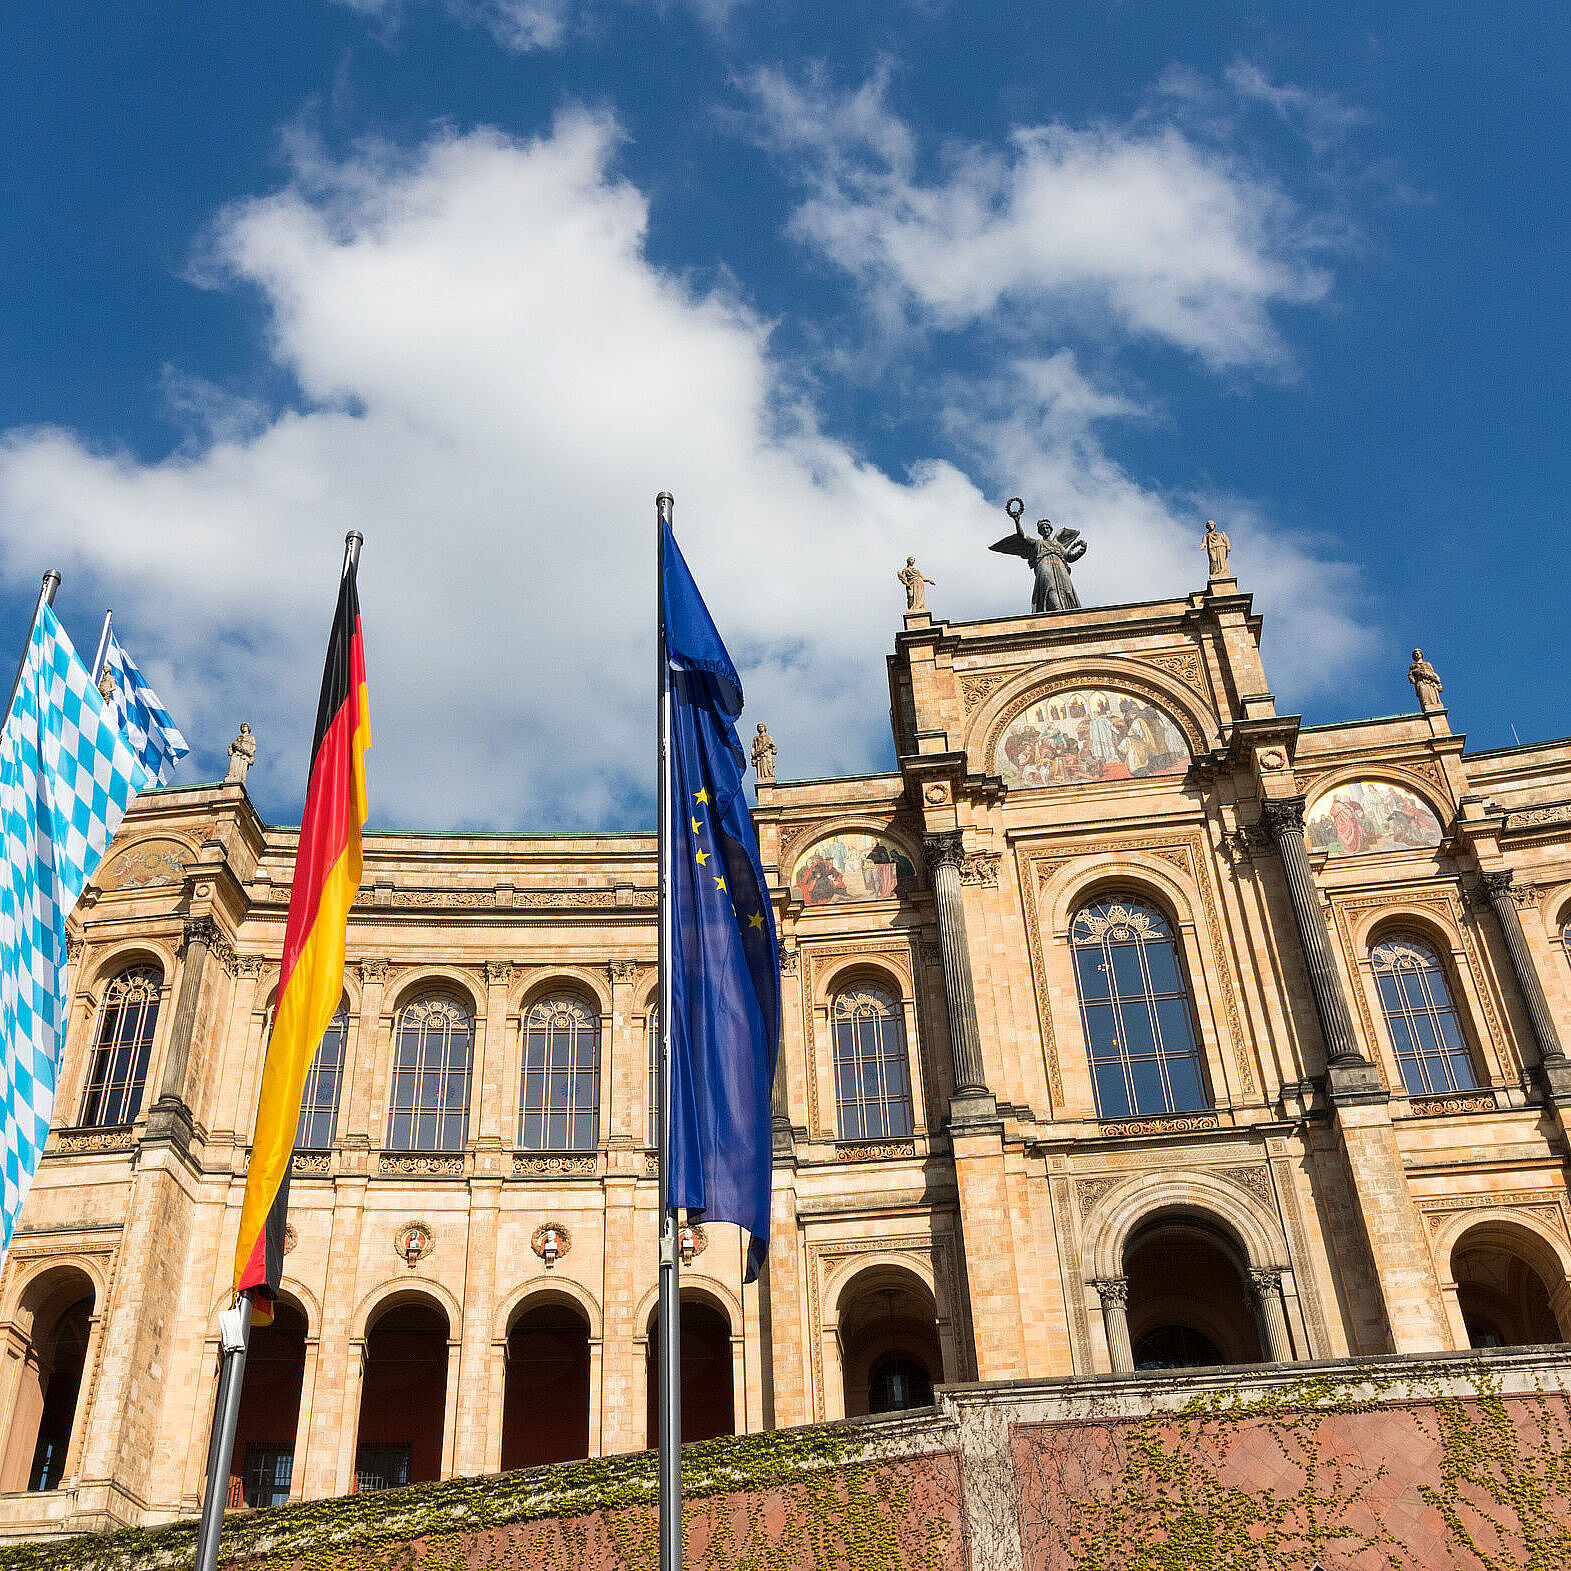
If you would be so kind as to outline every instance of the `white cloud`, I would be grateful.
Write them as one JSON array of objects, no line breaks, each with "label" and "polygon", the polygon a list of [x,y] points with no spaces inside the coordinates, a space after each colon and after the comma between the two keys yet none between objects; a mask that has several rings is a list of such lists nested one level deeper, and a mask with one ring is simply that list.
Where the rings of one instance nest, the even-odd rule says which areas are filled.
[{"label": "white cloud", "polygon": [[[607,18],[608,7],[593,0],[441,0],[446,11],[461,23],[486,29],[500,46],[516,54],[561,48],[576,34]],[[372,18],[385,29],[396,29],[406,12],[418,0],[337,0],[341,5]],[[711,28],[722,30],[734,11],[747,0],[679,0]],[[674,7],[678,0],[652,0],[662,13]]]},{"label": "white cloud", "polygon": [[[946,329],[1016,318],[1094,328],[1175,345],[1215,368],[1281,368],[1289,359],[1271,314],[1277,307],[1318,302],[1330,288],[1330,276],[1316,258],[1326,236],[1275,181],[1246,167],[1237,157],[1143,111],[1127,122],[1018,127],[1004,149],[957,143],[942,149],[937,174],[924,176],[921,142],[887,104],[887,71],[852,92],[838,92],[817,72],[800,81],[762,70],[749,80],[759,134],[808,190],[791,221],[792,233],[856,281],[886,328],[909,324]],[[1253,77],[1245,85],[1262,94],[1270,84]]]},{"label": "white cloud", "polygon": [[[1010,398],[990,411],[957,396],[951,427],[981,480],[938,458],[905,479],[884,473],[820,429],[771,356],[766,326],[726,288],[700,289],[655,267],[645,254],[646,199],[611,168],[620,132],[608,117],[573,111],[532,143],[485,132],[440,135],[418,149],[369,148],[338,162],[303,149],[284,188],[221,214],[201,255],[202,278],[259,291],[269,310],[271,355],[299,382],[300,407],[266,415],[189,377],[165,382],[191,427],[185,442],[161,461],[96,450],[64,429],[13,430],[0,441],[0,578],[25,590],[46,558],[66,570],[61,610],[86,641],[98,605],[113,603],[125,641],[199,749],[184,779],[216,773],[239,719],[252,720],[262,749],[251,779],[275,816],[296,812],[343,532],[363,529],[362,588],[373,709],[372,810],[382,825],[591,827],[650,821],[654,492],[673,489],[682,541],[747,680],[751,718],[766,717],[780,740],[782,777],[878,767],[887,749],[884,661],[904,603],[893,573],[910,551],[938,582],[930,603],[951,619],[1004,613],[1028,603],[1019,565],[984,549],[1007,525],[997,504],[1016,487],[1088,532],[1087,598],[1123,599],[1182,591],[1203,572],[1196,516],[1125,474],[1103,451],[1095,426],[1142,413],[1122,395],[1091,386],[1067,355],[1019,365]],[[1227,514],[1245,575],[1324,642],[1295,652],[1291,675],[1332,683],[1359,640],[1280,533]]]}]

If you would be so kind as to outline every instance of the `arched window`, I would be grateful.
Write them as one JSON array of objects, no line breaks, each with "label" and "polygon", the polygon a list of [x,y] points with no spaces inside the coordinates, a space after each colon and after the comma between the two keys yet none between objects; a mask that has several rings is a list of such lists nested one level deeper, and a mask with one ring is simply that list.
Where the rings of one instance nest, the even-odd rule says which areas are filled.
[{"label": "arched window", "polygon": [[327,1150],[333,1146],[344,1064],[348,1025],[347,1002],[342,1002],[318,1045],[306,1078],[295,1144],[300,1150]]},{"label": "arched window", "polygon": [[106,989],[100,1013],[81,1117],[81,1125],[107,1127],[131,1124],[140,1110],[158,1015],[163,973],[155,966],[134,966],[114,978]]},{"label": "arched window", "polygon": [[1559,940],[1569,963],[1571,960],[1571,911],[1562,918],[1559,930]]},{"label": "arched window", "polygon": [[652,1006],[648,1014],[647,1030],[647,1144],[651,1149],[657,1147],[659,1114],[658,1093],[658,1075],[660,1043],[658,1006]]},{"label": "arched window", "polygon": [[1433,948],[1415,934],[1403,933],[1386,937],[1371,948],[1371,961],[1386,1023],[1408,1095],[1423,1096],[1476,1089],[1476,1076],[1440,960]]},{"label": "arched window", "polygon": [[396,1041],[388,1141],[388,1149],[396,1151],[461,1150],[465,1145],[474,1041],[474,1019],[464,1004],[449,996],[429,996],[407,1004],[401,1013]]},{"label": "arched window", "polygon": [[1082,1020],[1089,1052],[1098,1116],[1104,1119],[1199,1110],[1207,1105],[1189,997],[1170,924],[1158,910],[1126,895],[1102,897],[1078,911],[1071,925],[1071,941]]},{"label": "arched window", "polygon": [[594,1150],[598,1141],[600,1031],[599,1016],[576,995],[564,994],[542,999],[530,1008],[524,1024],[518,1143],[523,1150]]},{"label": "arched window", "polygon": [[858,984],[835,995],[831,1009],[839,1138],[849,1141],[910,1136],[913,1132],[910,1074],[900,1006],[895,998],[876,985]]}]

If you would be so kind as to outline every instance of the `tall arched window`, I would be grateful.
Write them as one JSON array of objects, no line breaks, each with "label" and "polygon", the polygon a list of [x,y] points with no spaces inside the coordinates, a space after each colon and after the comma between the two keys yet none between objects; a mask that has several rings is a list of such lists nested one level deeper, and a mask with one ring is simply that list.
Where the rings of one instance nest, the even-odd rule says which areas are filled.
[{"label": "tall arched window", "polygon": [[143,965],[127,969],[108,983],[101,1006],[80,1122],[84,1125],[105,1127],[131,1124],[140,1110],[158,1014],[163,975],[157,966]]},{"label": "tall arched window", "polygon": [[1098,1116],[1105,1119],[1197,1110],[1208,1106],[1190,1002],[1173,933],[1162,913],[1131,895],[1102,897],[1081,909],[1073,919],[1070,935],[1082,1020],[1089,1052]]},{"label": "tall arched window", "polygon": [[864,982],[837,993],[831,1008],[839,1137],[848,1141],[910,1136],[913,1132],[911,1085],[901,1009],[897,1000],[882,988]]},{"label": "tall arched window", "polygon": [[594,1150],[598,1140],[598,1118],[600,1026],[598,1015],[576,995],[564,994],[544,998],[531,1007],[524,1022],[518,1144],[525,1150]]},{"label": "tall arched window", "polygon": [[1426,941],[1410,932],[1387,936],[1371,948],[1372,966],[1388,1031],[1409,1096],[1424,1096],[1476,1089],[1476,1076],[1439,957]]},{"label": "tall arched window", "polygon": [[1562,918],[1559,930],[1559,940],[1569,963],[1571,960],[1571,911]]},{"label": "tall arched window", "polygon": [[407,1004],[401,1013],[396,1041],[388,1141],[388,1149],[396,1151],[461,1150],[465,1144],[474,1044],[474,1018],[466,1006],[451,996],[427,996]]},{"label": "tall arched window", "polygon": [[306,1078],[295,1144],[301,1150],[327,1150],[333,1146],[344,1064],[348,1024],[347,1002],[342,1001],[318,1046]]},{"label": "tall arched window", "polygon": [[658,1101],[658,1075],[660,1040],[658,1006],[652,1006],[649,1012],[647,1024],[647,1145],[653,1149],[658,1143],[659,1106]]}]

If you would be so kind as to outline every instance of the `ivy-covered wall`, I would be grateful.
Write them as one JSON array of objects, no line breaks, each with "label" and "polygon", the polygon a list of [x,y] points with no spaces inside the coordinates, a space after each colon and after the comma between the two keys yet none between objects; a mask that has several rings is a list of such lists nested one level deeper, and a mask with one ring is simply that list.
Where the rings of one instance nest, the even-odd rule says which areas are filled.
[{"label": "ivy-covered wall", "polygon": [[[1554,1571],[1571,1566],[1571,1348],[1461,1357],[951,1388],[936,1412],[707,1442],[684,1452],[686,1564],[694,1571],[1263,1571]],[[656,1571],[655,1459],[647,1454],[231,1515],[222,1552],[230,1571]],[[195,1528],[186,1522],[156,1532],[123,1532],[0,1549],[0,1571],[171,1571],[192,1564]]]}]

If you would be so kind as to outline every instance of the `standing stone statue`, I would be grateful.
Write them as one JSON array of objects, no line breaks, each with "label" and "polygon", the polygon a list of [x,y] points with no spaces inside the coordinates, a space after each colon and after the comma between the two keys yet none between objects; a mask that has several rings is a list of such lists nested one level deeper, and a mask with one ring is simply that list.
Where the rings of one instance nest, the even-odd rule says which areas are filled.
[{"label": "standing stone statue", "polygon": [[228,747],[229,761],[226,783],[244,783],[249,768],[255,757],[257,749],[256,740],[248,723],[242,722],[237,736]]},{"label": "standing stone statue", "polygon": [[1011,498],[1005,509],[1015,525],[1015,533],[995,542],[990,550],[1020,556],[1031,564],[1034,574],[1032,614],[1079,608],[1080,602],[1071,581],[1069,566],[1084,555],[1087,547],[1076,529],[1060,528],[1055,536],[1050,534],[1051,520],[1043,519],[1037,522],[1038,539],[1033,540],[1025,532],[1021,521],[1024,505],[1020,498]]},{"label": "standing stone statue", "polygon": [[1232,577],[1229,564],[1230,544],[1229,536],[1212,521],[1208,520],[1203,540],[1209,558],[1209,580]]},{"label": "standing stone statue", "polygon": [[761,783],[773,783],[775,778],[775,755],[777,750],[776,743],[768,733],[764,722],[758,722],[757,732],[752,744],[751,755],[757,781]]},{"label": "standing stone statue", "polygon": [[916,566],[914,556],[908,556],[905,568],[896,574],[897,580],[905,586],[907,600],[907,613],[926,612],[925,597],[925,586],[935,585],[935,581],[926,579]]},{"label": "standing stone statue", "polygon": [[1441,696],[1442,684],[1434,667],[1423,656],[1422,650],[1415,648],[1408,675],[1415,689],[1421,707],[1424,711],[1437,710],[1444,707]]}]

